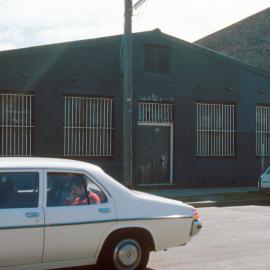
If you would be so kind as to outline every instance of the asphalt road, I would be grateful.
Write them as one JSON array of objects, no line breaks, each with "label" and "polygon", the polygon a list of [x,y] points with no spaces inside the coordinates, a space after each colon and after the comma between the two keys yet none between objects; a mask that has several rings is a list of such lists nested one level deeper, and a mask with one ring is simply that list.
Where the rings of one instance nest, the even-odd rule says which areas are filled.
[{"label": "asphalt road", "polygon": [[155,270],[241,270],[270,270],[270,206],[252,206],[220,207],[199,208],[200,217],[203,223],[203,227],[199,235],[195,236],[186,246],[169,249],[167,252],[161,252],[151,253],[148,269]]},{"label": "asphalt road", "polygon": [[[252,205],[228,207],[210,207],[198,209],[200,217],[203,223],[203,227],[199,235],[195,236],[186,246],[172,248],[165,252],[163,251],[151,253],[150,259],[147,270],[252,270],[270,270],[270,204],[267,206],[258,206]],[[86,269],[96,270],[96,267],[91,267]],[[80,270],[83,268],[75,268]]]}]

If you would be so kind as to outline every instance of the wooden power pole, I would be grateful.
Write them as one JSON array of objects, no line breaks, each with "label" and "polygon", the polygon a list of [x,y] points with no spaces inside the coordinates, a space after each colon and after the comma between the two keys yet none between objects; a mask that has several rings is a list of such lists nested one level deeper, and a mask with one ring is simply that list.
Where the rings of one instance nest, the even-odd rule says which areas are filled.
[{"label": "wooden power pole", "polygon": [[133,9],[132,0],[125,0],[125,21],[124,26],[123,49],[123,170],[124,184],[131,187],[133,183],[132,182],[132,169],[133,165],[132,160],[132,11]]}]

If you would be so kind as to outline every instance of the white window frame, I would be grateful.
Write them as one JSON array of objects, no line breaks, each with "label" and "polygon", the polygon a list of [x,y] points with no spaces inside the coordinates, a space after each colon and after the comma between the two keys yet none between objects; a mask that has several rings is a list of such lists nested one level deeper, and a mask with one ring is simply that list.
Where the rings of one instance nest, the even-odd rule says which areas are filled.
[{"label": "white window frame", "polygon": [[169,127],[170,129],[170,149],[169,147],[170,155],[169,183],[165,183],[161,184],[162,183],[154,184],[156,183],[148,184],[139,184],[139,186],[149,186],[154,185],[152,186],[161,185],[159,186],[166,185],[173,185],[173,163],[174,147],[173,149],[174,143],[174,113],[175,103],[162,103],[151,101],[138,101],[138,120],[137,124],[143,126]]},{"label": "white window frame", "polygon": [[1,131],[1,135],[0,142],[1,146],[0,151],[0,156],[32,156],[32,135],[34,126],[33,123],[33,95],[29,94],[12,94],[0,93],[1,102],[1,126],[0,124]]},{"label": "white window frame", "polygon": [[113,120],[114,98],[96,97],[70,96],[64,96],[64,151],[64,156],[97,157],[113,157],[113,141],[114,131]]},{"label": "white window frame", "polygon": [[236,105],[232,104],[218,104],[202,103],[198,102],[196,105],[196,140],[197,144],[196,149],[196,157],[234,157],[236,154],[235,144],[236,140]]},{"label": "white window frame", "polygon": [[170,124],[174,124],[174,107],[175,105],[171,103],[167,103],[149,102],[138,102],[138,123],[160,123],[165,124],[163,123]]},{"label": "white window frame", "polygon": [[270,105],[256,105],[256,156],[270,156],[270,109]]}]

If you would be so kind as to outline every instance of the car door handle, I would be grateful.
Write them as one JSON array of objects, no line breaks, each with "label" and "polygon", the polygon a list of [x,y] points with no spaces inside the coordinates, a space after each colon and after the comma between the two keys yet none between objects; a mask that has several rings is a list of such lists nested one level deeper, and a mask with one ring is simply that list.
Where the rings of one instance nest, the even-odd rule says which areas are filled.
[{"label": "car door handle", "polygon": [[109,208],[100,208],[97,210],[101,213],[110,213],[111,211],[111,209]]},{"label": "car door handle", "polygon": [[39,213],[37,212],[29,212],[25,213],[25,216],[28,218],[34,218],[39,217]]}]

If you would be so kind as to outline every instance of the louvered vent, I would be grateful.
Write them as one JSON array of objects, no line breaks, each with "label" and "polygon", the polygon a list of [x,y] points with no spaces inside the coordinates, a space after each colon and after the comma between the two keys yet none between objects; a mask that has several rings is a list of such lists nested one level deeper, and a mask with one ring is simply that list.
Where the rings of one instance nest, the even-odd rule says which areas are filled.
[{"label": "louvered vent", "polygon": [[169,67],[169,47],[165,46],[153,45],[145,45],[145,57],[144,59],[145,71],[150,72],[159,73],[163,73],[168,74],[170,70]]}]

